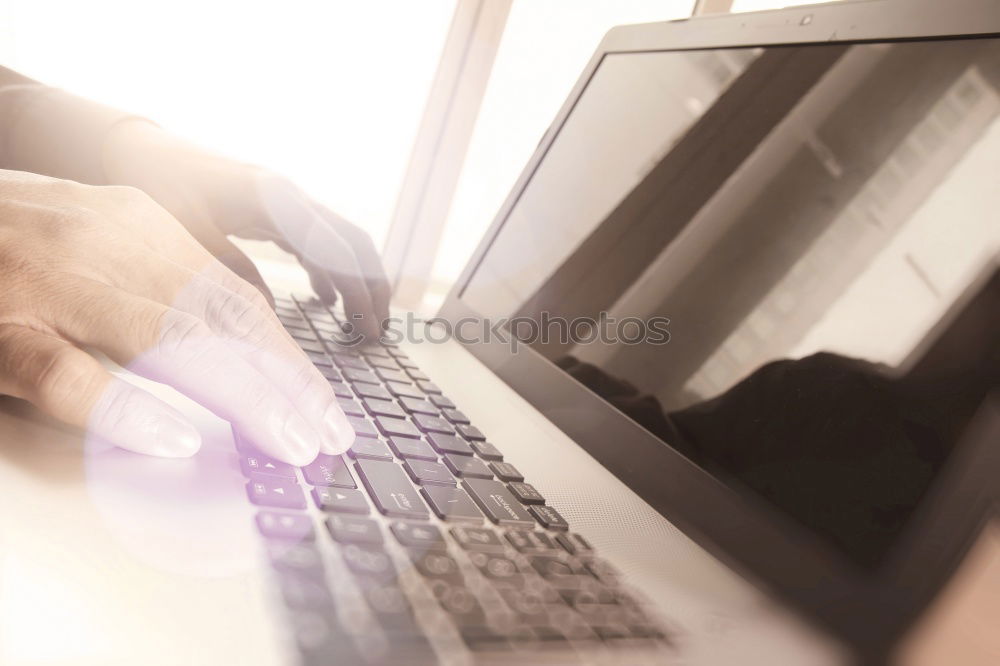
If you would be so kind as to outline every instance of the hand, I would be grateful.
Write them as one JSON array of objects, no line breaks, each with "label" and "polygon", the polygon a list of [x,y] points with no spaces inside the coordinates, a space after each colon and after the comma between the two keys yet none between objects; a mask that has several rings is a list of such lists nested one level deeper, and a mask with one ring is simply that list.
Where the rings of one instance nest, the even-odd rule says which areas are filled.
[{"label": "hand", "polygon": [[297,257],[309,275],[314,291],[327,305],[335,302],[339,290],[347,313],[365,336],[378,337],[388,314],[390,288],[373,242],[364,231],[313,201],[290,182],[263,169],[219,157],[187,143],[144,121],[120,123],[111,133],[106,143],[105,164],[109,182],[134,186],[146,192],[178,219],[199,242],[241,277],[254,284],[270,301],[270,294],[252,262],[226,236],[271,241]]},{"label": "hand", "polygon": [[81,348],[94,347],[119,364],[143,376],[170,385],[231,422],[238,431],[270,456],[298,465],[310,463],[320,450],[337,454],[353,444],[354,434],[327,382],[285,332],[261,293],[213,258],[170,214],[137,189],[125,187],[95,187],[23,173],[0,170],[0,305],[0,392],[29,400],[44,411],[126,449],[163,456],[191,456],[200,447],[200,435],[173,407],[109,373]]}]

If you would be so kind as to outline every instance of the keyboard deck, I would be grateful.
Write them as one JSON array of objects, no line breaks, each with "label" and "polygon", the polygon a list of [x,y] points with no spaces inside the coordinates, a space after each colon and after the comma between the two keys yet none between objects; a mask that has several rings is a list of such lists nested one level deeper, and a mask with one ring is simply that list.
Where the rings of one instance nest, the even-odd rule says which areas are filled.
[{"label": "keyboard deck", "polygon": [[236,440],[249,500],[257,507],[256,522],[303,664],[415,664],[449,662],[449,656],[490,652],[524,656],[540,650],[615,651],[625,647],[661,648],[670,643],[646,605],[620,582],[620,577],[546,499],[404,352],[391,345],[344,346],[343,315],[312,300],[277,298],[276,311],[284,326],[330,383],[358,436],[347,455],[323,455],[301,469],[262,455],[237,434]]}]

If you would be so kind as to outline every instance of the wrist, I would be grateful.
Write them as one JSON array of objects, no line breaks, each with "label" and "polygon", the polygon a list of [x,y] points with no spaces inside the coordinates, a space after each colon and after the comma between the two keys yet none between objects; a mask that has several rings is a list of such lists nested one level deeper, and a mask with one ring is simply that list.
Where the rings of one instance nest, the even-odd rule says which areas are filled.
[{"label": "wrist", "polygon": [[152,175],[153,165],[163,163],[169,135],[158,126],[141,118],[130,118],[118,123],[110,129],[105,138],[102,158],[107,183],[117,185],[129,185],[144,189]]}]

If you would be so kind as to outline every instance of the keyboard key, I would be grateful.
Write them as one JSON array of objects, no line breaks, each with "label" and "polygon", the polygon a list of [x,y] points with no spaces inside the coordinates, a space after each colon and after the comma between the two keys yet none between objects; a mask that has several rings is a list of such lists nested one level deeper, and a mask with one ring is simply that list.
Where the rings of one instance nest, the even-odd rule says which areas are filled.
[{"label": "keyboard key", "polygon": [[344,459],[340,456],[324,454],[319,454],[313,462],[302,468],[303,474],[308,483],[315,486],[332,486],[344,488],[356,488],[356,485]]},{"label": "keyboard key", "polygon": [[412,458],[437,461],[437,453],[427,443],[422,440],[403,437],[395,438],[389,437],[389,445],[398,457],[407,459]]},{"label": "keyboard key", "polygon": [[568,522],[554,508],[544,505],[534,505],[529,507],[529,512],[545,527],[549,529],[563,531],[568,530]]},{"label": "keyboard key", "polygon": [[312,363],[316,366],[332,366],[332,361],[325,353],[306,351],[305,353]]},{"label": "keyboard key", "polygon": [[334,393],[338,398],[351,399],[353,400],[355,394],[347,384],[340,382],[330,382],[330,385]]},{"label": "keyboard key", "polygon": [[267,538],[291,541],[309,541],[315,537],[312,522],[308,516],[300,514],[288,514],[265,511],[261,511],[256,516],[256,524],[262,535]]},{"label": "keyboard key", "polygon": [[555,545],[547,534],[528,530],[509,530],[506,534],[507,540],[520,552],[538,552],[553,551],[557,549]]},{"label": "keyboard key", "polygon": [[441,453],[455,453],[463,455],[472,455],[473,452],[469,444],[463,440],[455,436],[436,433],[428,434],[428,439],[435,450]]},{"label": "keyboard key", "polygon": [[601,625],[592,627],[592,628],[603,641],[612,641],[631,638],[631,635],[626,627],[622,625]]},{"label": "keyboard key", "polygon": [[439,394],[429,395],[430,401],[436,406],[443,409],[455,409],[456,407],[455,403],[445,396]]},{"label": "keyboard key", "polygon": [[352,367],[346,367],[342,369],[343,376],[349,381],[353,383],[362,382],[371,384],[380,385],[381,383],[377,376],[367,369],[359,369]]},{"label": "keyboard key", "polygon": [[355,459],[392,460],[392,454],[386,444],[378,439],[358,438],[348,451],[348,455]]},{"label": "keyboard key", "polygon": [[358,351],[367,358],[369,357],[386,358],[393,358],[384,348],[374,344],[370,345],[366,344],[358,348]]},{"label": "keyboard key", "polygon": [[320,366],[318,369],[325,378],[331,381],[343,382],[343,376],[337,369],[331,366]]},{"label": "keyboard key", "polygon": [[387,437],[396,436],[419,438],[421,434],[420,430],[407,420],[385,416],[378,416],[374,418],[379,431]]},{"label": "keyboard key", "polygon": [[439,410],[432,403],[420,398],[405,397],[401,397],[400,402],[406,411],[410,413],[428,414],[434,416],[439,415]]},{"label": "keyboard key", "polygon": [[418,387],[426,393],[429,394],[441,394],[442,392],[440,388],[435,384],[428,380],[418,380],[417,383]]},{"label": "keyboard key", "polygon": [[326,522],[327,528],[332,538],[339,543],[352,543],[379,544],[384,541],[378,523],[371,519],[354,516],[340,515],[331,515]]},{"label": "keyboard key", "polygon": [[505,481],[522,482],[524,479],[523,475],[509,462],[491,462],[490,467],[499,479]]},{"label": "keyboard key", "polygon": [[355,464],[365,486],[380,512],[391,517],[414,518],[428,517],[429,513],[400,466],[388,461],[360,460]]},{"label": "keyboard key", "polygon": [[[342,352],[336,352],[331,355],[333,360],[343,373],[347,376],[347,369],[358,371],[369,371],[369,367],[365,361],[354,355]],[[377,380],[373,383],[379,383]]]},{"label": "keyboard key", "polygon": [[296,339],[306,338],[307,339],[314,339],[314,334],[308,323],[304,319],[279,318],[282,322],[282,326]]},{"label": "keyboard key", "polygon": [[486,460],[502,460],[503,456],[501,452],[492,443],[481,441],[471,442],[471,446],[477,455]]},{"label": "keyboard key", "polygon": [[388,381],[394,381],[406,384],[411,383],[409,376],[400,369],[377,367],[375,371],[378,376],[383,380]]},{"label": "keyboard key", "polygon": [[273,568],[279,571],[303,574],[311,574],[322,571],[323,567],[321,555],[313,544],[276,542],[267,542],[268,557]]},{"label": "keyboard key", "polygon": [[375,398],[385,400],[393,400],[393,395],[383,387],[365,383],[358,383],[353,385],[354,392],[361,398]]},{"label": "keyboard key", "polygon": [[478,522],[483,520],[483,515],[465,490],[452,486],[426,486],[420,490],[434,514],[443,520],[473,521]]},{"label": "keyboard key", "polygon": [[373,424],[364,418],[348,416],[348,420],[358,437],[366,438],[365,437],[373,438],[378,437],[378,433]]},{"label": "keyboard key", "polygon": [[[546,603],[543,595],[534,591],[518,589],[513,586],[501,586],[497,591],[507,604],[517,615],[522,622],[532,625],[534,629],[546,629],[557,632],[546,624],[548,618]],[[557,631],[558,637],[549,640],[564,640],[564,636]]]},{"label": "keyboard key", "polygon": [[446,420],[438,416],[422,414],[415,414],[412,418],[419,428],[425,432],[435,432],[450,435],[454,435],[456,431],[452,425]]},{"label": "keyboard key", "polygon": [[459,629],[462,640],[470,650],[476,652],[480,651],[497,652],[509,651],[511,646],[506,637],[490,626],[486,625],[469,624],[460,626]]},{"label": "keyboard key", "polygon": [[540,555],[529,558],[531,565],[543,578],[550,579],[555,579],[569,577],[574,577],[583,572],[581,568],[570,562],[552,556]]},{"label": "keyboard key", "polygon": [[545,504],[545,499],[535,487],[530,484],[521,482],[511,482],[508,486],[512,493],[518,500],[524,504]]},{"label": "keyboard key", "polygon": [[469,424],[470,422],[469,418],[462,412],[456,409],[444,409],[442,413],[449,422],[456,424]]},{"label": "keyboard key", "polygon": [[405,418],[407,413],[399,404],[394,401],[382,400],[374,398],[365,398],[363,402],[368,412],[374,416],[387,416],[399,418]]},{"label": "keyboard key", "polygon": [[396,358],[409,358],[406,354],[396,346],[390,345],[385,345],[384,347],[387,352],[392,356]]},{"label": "keyboard key", "polygon": [[445,463],[449,469],[455,476],[462,477],[470,477],[492,479],[493,476],[490,470],[484,462],[478,458],[453,454],[444,454]]},{"label": "keyboard key", "polygon": [[461,582],[462,578],[461,570],[457,562],[450,556],[444,553],[434,551],[414,550],[409,553],[415,567],[424,577],[445,580],[455,583]]},{"label": "keyboard key", "polygon": [[584,555],[593,552],[593,548],[583,537],[575,533],[566,534],[562,533],[556,535],[555,539],[566,551],[573,555]]},{"label": "keyboard key", "polygon": [[485,623],[485,616],[475,596],[465,586],[463,581],[454,582],[435,578],[430,585],[432,593],[443,609],[451,615],[453,620],[459,627],[469,624],[481,625]]},{"label": "keyboard key", "polygon": [[407,368],[405,371],[408,376],[414,380],[429,381],[430,378],[424,373],[418,369],[414,368]]},{"label": "keyboard key", "polygon": [[613,585],[617,584],[619,577],[618,573],[608,562],[598,559],[593,559],[583,562],[586,569],[595,577],[606,584]]},{"label": "keyboard key", "polygon": [[533,518],[511,494],[503,484],[494,480],[480,479],[465,479],[462,485],[491,521],[500,525],[527,526],[534,526],[535,522]]},{"label": "keyboard key", "polygon": [[335,488],[329,488],[320,486],[314,488],[312,492],[315,501],[318,508],[325,511],[343,513],[368,514],[370,510],[364,495],[358,490]]},{"label": "keyboard key", "polygon": [[532,532],[532,537],[539,547],[539,550],[555,551],[560,549],[552,538],[546,532]]},{"label": "keyboard key", "polygon": [[380,549],[375,549],[369,546],[364,546],[356,544],[349,544],[341,550],[344,561],[348,568],[356,574],[383,579],[393,577],[396,572],[392,560],[389,555]]},{"label": "keyboard key", "polygon": [[464,548],[468,550],[502,550],[503,546],[497,535],[491,530],[482,528],[470,527],[454,527],[450,531],[455,540]]},{"label": "keyboard key", "polygon": [[262,475],[279,477],[291,479],[295,479],[295,472],[293,467],[286,463],[258,454],[245,454],[240,456],[240,466],[244,475],[252,477],[258,475]]},{"label": "keyboard key", "polygon": [[365,416],[365,410],[357,401],[350,397],[346,398],[338,397],[337,402],[346,415],[353,416]]},{"label": "keyboard key", "polygon": [[286,605],[293,609],[310,609],[319,610],[326,613],[332,613],[334,602],[322,575],[309,575],[305,576],[289,573],[283,573],[276,576],[279,588]]},{"label": "keyboard key", "polygon": [[368,357],[367,360],[369,365],[379,368],[390,370],[400,370],[401,366],[394,360],[390,358],[376,357]]},{"label": "keyboard key", "polygon": [[501,555],[491,554],[484,552],[476,552],[470,555],[470,560],[486,577],[501,580],[508,580],[519,575],[517,565],[510,559]]},{"label": "keyboard key", "polygon": [[486,439],[485,435],[477,427],[467,424],[458,424],[456,427],[460,434],[468,440],[478,441],[482,441]]},{"label": "keyboard key", "polygon": [[325,349],[321,342],[310,340],[296,339],[298,346],[304,351],[325,354]]},{"label": "keyboard key", "polygon": [[422,398],[424,394],[421,390],[414,386],[407,384],[402,384],[395,382],[390,382],[388,387],[391,394],[397,397],[405,397]]},{"label": "keyboard key", "polygon": [[301,488],[294,481],[273,477],[265,477],[261,476],[247,482],[246,487],[249,500],[256,505],[276,508],[295,509],[305,509],[305,498]]},{"label": "keyboard key", "polygon": [[340,350],[343,346],[344,336],[341,325],[337,323],[330,323],[317,321],[313,321],[312,325],[316,330],[318,335],[328,347],[332,351]]},{"label": "keyboard key", "polygon": [[370,659],[356,663],[390,663],[427,664],[434,663],[433,654],[413,616],[411,607],[405,594],[396,581],[392,571],[376,575],[363,575],[358,580],[359,588],[378,622],[384,629],[391,642],[386,661]]},{"label": "keyboard key", "polygon": [[402,546],[429,549],[445,549],[444,537],[436,526],[428,524],[417,524],[401,522],[397,522],[390,525],[390,529]]},{"label": "keyboard key", "polygon": [[403,465],[409,475],[415,482],[422,485],[427,484],[433,484],[455,486],[455,478],[446,466],[437,462],[414,459],[406,461]]}]

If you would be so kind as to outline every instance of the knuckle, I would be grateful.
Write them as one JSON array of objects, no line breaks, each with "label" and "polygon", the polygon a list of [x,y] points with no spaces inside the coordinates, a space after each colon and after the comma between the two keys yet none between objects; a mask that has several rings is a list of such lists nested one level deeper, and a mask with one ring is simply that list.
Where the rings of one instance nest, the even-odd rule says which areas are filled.
[{"label": "knuckle", "polygon": [[212,316],[218,320],[216,324],[222,330],[228,330],[237,340],[250,343],[260,342],[265,333],[265,329],[259,325],[259,310],[255,309],[247,299],[236,293],[225,289],[218,289],[212,298],[214,302],[210,307],[210,312],[213,312]]},{"label": "knuckle", "polygon": [[43,359],[43,363],[35,378],[35,388],[38,404],[44,410],[57,413],[67,411],[74,400],[78,401],[93,396],[98,374],[93,372],[92,365],[87,357],[72,347],[66,346],[52,353]]},{"label": "knuckle", "polygon": [[117,390],[108,391],[102,396],[102,400],[95,406],[92,418],[95,429],[103,433],[115,433],[133,415],[142,407],[137,404],[137,391],[129,390],[119,384]]},{"label": "knuckle", "polygon": [[157,343],[157,350],[160,354],[168,356],[176,356],[188,350],[192,343],[207,341],[211,335],[210,330],[205,323],[192,315],[174,310],[170,310],[164,313],[160,321],[159,329],[160,333]]},{"label": "knuckle", "polygon": [[154,200],[146,193],[142,190],[136,187],[121,185],[112,185],[101,188],[106,196],[114,200],[130,206],[152,206],[156,205]]}]

